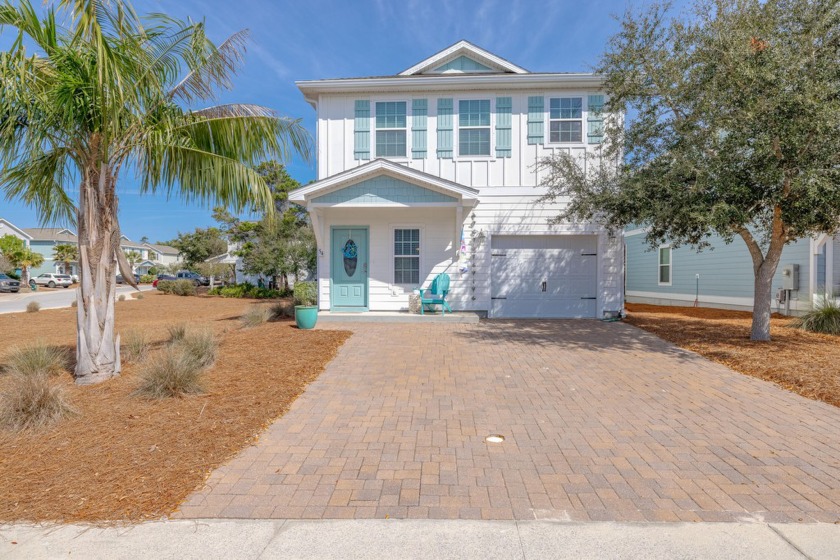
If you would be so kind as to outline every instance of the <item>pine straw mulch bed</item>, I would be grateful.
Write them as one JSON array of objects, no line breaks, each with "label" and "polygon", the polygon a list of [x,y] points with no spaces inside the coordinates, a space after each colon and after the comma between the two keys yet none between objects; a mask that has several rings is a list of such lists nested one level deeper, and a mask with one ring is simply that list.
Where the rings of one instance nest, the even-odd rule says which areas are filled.
[{"label": "pine straw mulch bed", "polygon": [[771,321],[771,342],[754,342],[750,340],[751,313],[747,312],[703,308],[659,306],[640,304],[627,304],[628,322],[679,346],[698,353],[712,360],[723,364],[738,372],[772,382],[808,398],[840,406],[840,337],[803,331],[790,327],[790,317],[774,315]]},{"label": "pine straw mulch bed", "polygon": [[[13,433],[0,431],[0,522],[29,521],[90,522],[139,521],[168,515],[218,467],[254,441],[269,424],[287,411],[290,405],[320,373],[349,335],[345,332],[325,330],[300,331],[288,319],[242,330],[238,319],[256,302],[204,297],[181,297],[147,293],[142,301],[117,302],[118,332],[142,327],[160,347],[168,338],[166,326],[183,322],[202,327],[210,326],[220,339],[218,359],[207,373],[208,393],[202,396],[152,401],[130,395],[137,385],[139,366],[125,365],[122,377],[91,387],[75,387],[68,372],[61,380],[80,415],[41,432]],[[29,314],[0,315],[0,332],[15,332],[15,338],[71,346],[75,343],[74,309],[62,309]],[[0,365],[8,349],[0,347]],[[0,374],[0,391],[8,378]]]}]

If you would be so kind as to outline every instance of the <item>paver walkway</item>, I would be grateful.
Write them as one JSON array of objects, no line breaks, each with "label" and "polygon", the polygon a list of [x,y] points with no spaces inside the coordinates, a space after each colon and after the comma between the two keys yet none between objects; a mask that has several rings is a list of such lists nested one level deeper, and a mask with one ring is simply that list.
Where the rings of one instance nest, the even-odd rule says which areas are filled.
[{"label": "paver walkway", "polygon": [[[355,333],[322,375],[254,445],[211,475],[205,487],[187,499],[178,516],[197,518],[433,518],[697,521],[763,520],[785,522],[840,521],[840,409],[797,396],[771,384],[738,374],[626,324],[591,321],[486,321],[478,325],[404,324],[345,324]],[[485,443],[489,434],[504,434],[503,444]]]}]

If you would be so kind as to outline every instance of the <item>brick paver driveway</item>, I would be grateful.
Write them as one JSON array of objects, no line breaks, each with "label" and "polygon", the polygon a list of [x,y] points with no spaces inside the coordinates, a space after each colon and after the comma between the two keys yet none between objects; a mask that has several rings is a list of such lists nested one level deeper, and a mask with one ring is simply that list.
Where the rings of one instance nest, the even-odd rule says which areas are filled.
[{"label": "brick paver driveway", "polygon": [[[205,487],[189,498],[179,514],[186,517],[361,518],[442,518],[616,520],[698,520],[837,521],[840,517],[840,409],[806,399],[678,349],[629,325],[582,321],[486,321],[479,325],[403,324],[357,324],[345,326],[355,333],[320,378],[308,388],[286,415],[269,428],[258,443],[212,474]],[[489,434],[504,434],[503,444],[485,443]]]}]

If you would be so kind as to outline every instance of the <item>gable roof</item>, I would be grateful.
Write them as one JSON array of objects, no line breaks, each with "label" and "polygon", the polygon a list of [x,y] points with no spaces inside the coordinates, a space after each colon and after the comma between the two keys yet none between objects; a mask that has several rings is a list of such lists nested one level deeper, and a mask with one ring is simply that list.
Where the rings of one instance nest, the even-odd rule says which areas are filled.
[{"label": "gable roof", "polygon": [[[496,55],[465,40],[462,40],[429,57],[400,73],[399,76],[408,76],[422,74],[439,74],[451,72],[462,73],[478,73],[494,72],[520,74],[526,74],[528,71]],[[463,60],[472,61],[473,64],[464,63]],[[460,64],[449,64],[460,60]]]},{"label": "gable roof", "polygon": [[328,177],[290,192],[288,197],[291,202],[305,203],[318,196],[341,189],[377,176],[386,175],[450,196],[467,204],[474,204],[477,200],[479,191],[475,189],[381,158],[377,158],[368,163]]},{"label": "gable roof", "polygon": [[20,228],[19,228],[7,220],[0,217],[0,236],[6,235],[6,229],[16,232],[17,236],[23,237],[27,240],[31,240],[33,238],[27,232]]},{"label": "gable roof", "polygon": [[166,245],[155,244],[147,243],[141,244],[146,247],[155,251],[163,254],[176,255],[180,254],[179,250],[173,247]]},{"label": "gable roof", "polygon": [[22,228],[26,233],[31,236],[31,240],[36,241],[50,241],[68,243],[77,243],[77,237],[75,232],[66,228]]}]

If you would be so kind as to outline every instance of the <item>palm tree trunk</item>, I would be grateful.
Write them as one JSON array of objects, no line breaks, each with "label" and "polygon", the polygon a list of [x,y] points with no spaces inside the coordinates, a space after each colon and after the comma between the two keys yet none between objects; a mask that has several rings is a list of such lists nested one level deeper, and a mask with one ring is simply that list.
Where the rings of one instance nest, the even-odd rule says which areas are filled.
[{"label": "palm tree trunk", "polygon": [[119,346],[119,337],[115,332],[115,312],[116,272],[120,233],[117,218],[117,200],[115,192],[115,178],[107,165],[101,164],[87,169],[80,190],[80,197],[78,210],[80,286],[77,290],[77,361],[75,371],[76,383],[84,385],[100,382],[119,375],[121,369]]}]

